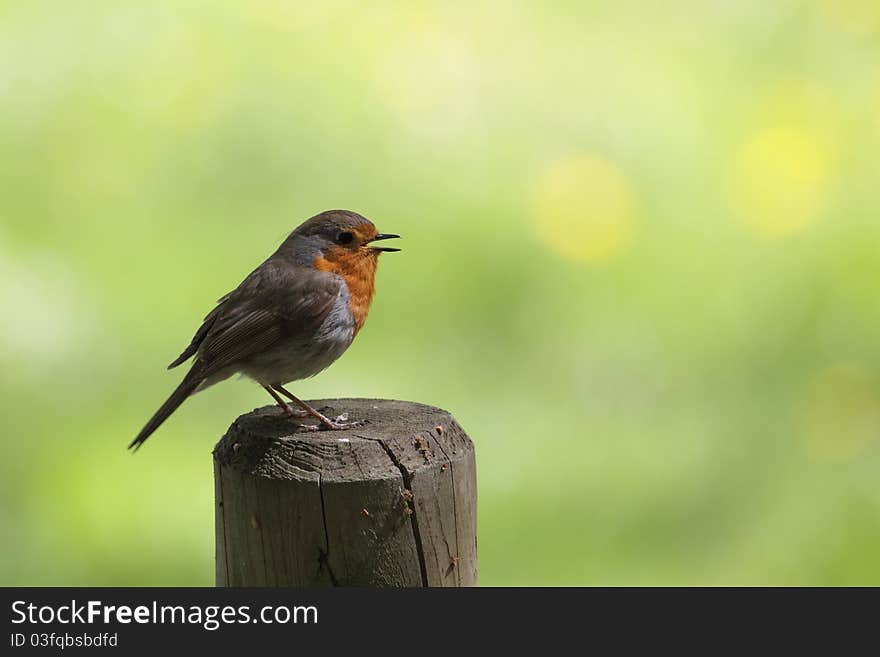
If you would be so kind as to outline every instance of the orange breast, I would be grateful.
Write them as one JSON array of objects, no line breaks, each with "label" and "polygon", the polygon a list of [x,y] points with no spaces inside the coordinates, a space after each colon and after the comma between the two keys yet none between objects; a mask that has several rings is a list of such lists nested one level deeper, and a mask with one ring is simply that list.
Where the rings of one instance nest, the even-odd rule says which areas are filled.
[{"label": "orange breast", "polygon": [[338,274],[345,280],[350,295],[349,308],[355,322],[355,335],[361,329],[366,319],[375,291],[375,276],[377,265],[377,257],[371,253],[352,252],[342,248],[326,257],[320,256],[313,261],[315,268],[322,271],[328,271]]}]

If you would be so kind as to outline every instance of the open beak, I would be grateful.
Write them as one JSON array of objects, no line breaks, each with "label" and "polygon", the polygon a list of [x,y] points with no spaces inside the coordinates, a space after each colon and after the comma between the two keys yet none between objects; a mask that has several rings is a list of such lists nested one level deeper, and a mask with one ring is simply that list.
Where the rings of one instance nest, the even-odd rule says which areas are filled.
[{"label": "open beak", "polygon": [[[387,234],[379,233],[368,243],[372,243],[378,241],[390,239],[400,238],[400,236],[396,234]],[[398,252],[402,249],[390,247],[384,247],[372,246],[371,248],[376,251],[381,252]]]}]

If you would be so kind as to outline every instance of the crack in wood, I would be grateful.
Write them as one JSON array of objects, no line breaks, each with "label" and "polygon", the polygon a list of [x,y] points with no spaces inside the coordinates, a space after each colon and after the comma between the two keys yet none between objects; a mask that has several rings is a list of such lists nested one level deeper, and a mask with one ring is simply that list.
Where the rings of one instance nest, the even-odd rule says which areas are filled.
[{"label": "crack in wood", "polygon": [[324,498],[323,479],[323,474],[319,472],[318,485],[325,538],[325,543],[326,551],[319,550],[318,563],[319,561],[319,572],[322,567],[326,567],[327,572],[333,586],[338,587],[339,583],[335,576],[329,561],[330,549],[329,532]]},{"label": "crack in wood", "polygon": [[[410,519],[418,557],[421,577],[424,588],[429,586],[423,545],[417,517],[414,497],[410,497],[406,502],[410,511]],[[356,435],[356,437],[378,443],[380,445],[396,468],[400,471],[404,485],[407,490],[412,490],[412,476],[382,439],[369,437],[361,435]]]},{"label": "crack in wood", "polygon": [[228,540],[226,528],[226,513],[224,505],[222,466],[218,460],[216,464],[217,472],[215,476],[217,480],[220,494],[219,509],[221,510],[221,514],[223,529],[224,577],[225,575],[224,584],[229,582]]}]

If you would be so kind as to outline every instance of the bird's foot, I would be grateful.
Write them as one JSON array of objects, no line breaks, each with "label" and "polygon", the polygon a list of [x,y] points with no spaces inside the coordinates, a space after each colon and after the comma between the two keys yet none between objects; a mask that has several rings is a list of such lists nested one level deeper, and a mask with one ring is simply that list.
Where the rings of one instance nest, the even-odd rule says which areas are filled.
[{"label": "bird's foot", "polygon": [[322,415],[320,419],[320,424],[314,425],[301,425],[299,430],[304,432],[315,431],[329,431],[350,429],[366,425],[367,420],[360,420],[348,421],[348,416],[343,414],[333,420]]},{"label": "bird's foot", "polygon": [[295,409],[288,405],[286,405],[280,409],[280,414],[288,418],[298,419],[302,419],[311,416],[308,412],[304,410]]},{"label": "bird's foot", "polygon": [[367,420],[340,421],[340,418],[335,419],[321,424],[321,428],[328,430],[341,430],[359,427],[367,424]]}]

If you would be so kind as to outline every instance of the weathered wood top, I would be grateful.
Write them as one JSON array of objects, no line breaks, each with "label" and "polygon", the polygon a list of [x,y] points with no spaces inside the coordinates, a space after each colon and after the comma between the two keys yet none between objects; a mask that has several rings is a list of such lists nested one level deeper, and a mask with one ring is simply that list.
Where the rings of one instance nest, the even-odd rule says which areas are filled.
[{"label": "weathered wood top", "polygon": [[408,477],[436,462],[456,461],[474,449],[470,440],[449,412],[434,407],[406,401],[361,399],[327,399],[307,402],[330,418],[345,413],[350,420],[367,420],[365,425],[342,431],[300,431],[301,424],[316,424],[313,418],[293,419],[283,416],[277,406],[262,407],[238,417],[215,448],[214,455],[223,466],[262,478],[280,480],[315,478],[320,473],[326,481],[396,478],[403,474]]}]

